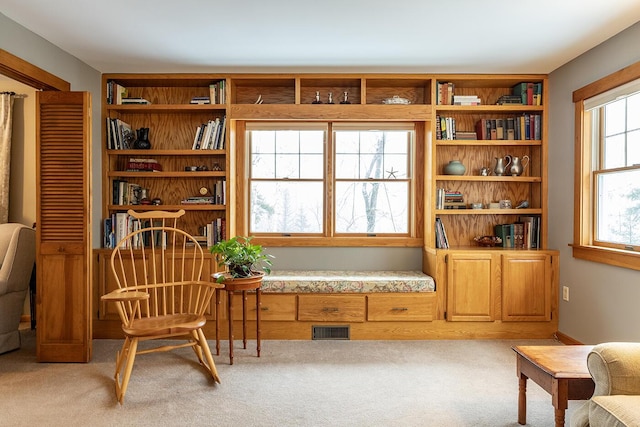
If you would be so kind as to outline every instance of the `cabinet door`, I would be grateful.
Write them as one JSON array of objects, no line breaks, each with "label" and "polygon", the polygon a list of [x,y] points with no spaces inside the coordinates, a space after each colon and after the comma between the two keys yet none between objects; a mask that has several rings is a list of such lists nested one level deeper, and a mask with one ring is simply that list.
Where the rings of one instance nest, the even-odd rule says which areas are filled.
[{"label": "cabinet door", "polygon": [[446,255],[447,271],[447,320],[452,321],[491,321],[495,320],[496,301],[499,297],[499,264],[498,255],[490,253],[450,253]]},{"label": "cabinet door", "polygon": [[91,193],[90,94],[85,92],[45,92],[37,92],[36,122],[37,128],[37,184],[38,188],[36,204],[37,224],[37,274],[36,297],[37,334],[37,360],[41,362],[88,362],[91,357],[90,273],[91,268]]},{"label": "cabinet door", "polygon": [[502,320],[507,321],[551,321],[551,295],[552,279],[551,256],[543,253],[518,253],[516,254],[505,254],[502,258]]}]

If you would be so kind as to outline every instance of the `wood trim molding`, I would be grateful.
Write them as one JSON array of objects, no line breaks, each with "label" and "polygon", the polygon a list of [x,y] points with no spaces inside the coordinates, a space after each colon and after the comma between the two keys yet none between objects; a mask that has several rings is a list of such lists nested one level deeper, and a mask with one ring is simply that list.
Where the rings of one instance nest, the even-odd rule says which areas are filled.
[{"label": "wood trim molding", "polygon": [[559,331],[556,331],[555,335],[554,333],[554,338],[558,340],[560,342],[566,345],[583,345],[585,344]]},{"label": "wood trim molding", "polygon": [[591,83],[573,92],[573,103],[587,99],[605,92],[613,88],[640,78],[640,62],[637,62],[620,70]]},{"label": "wood trim molding", "polygon": [[46,71],[29,63],[14,55],[0,48],[0,73],[15,80],[40,90],[70,91],[70,83],[65,81]]}]

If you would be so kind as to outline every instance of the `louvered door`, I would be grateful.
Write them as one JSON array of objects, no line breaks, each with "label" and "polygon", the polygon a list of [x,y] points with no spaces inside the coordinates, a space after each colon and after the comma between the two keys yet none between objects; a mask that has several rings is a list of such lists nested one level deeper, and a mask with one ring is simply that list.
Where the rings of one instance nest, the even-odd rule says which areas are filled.
[{"label": "louvered door", "polygon": [[37,359],[42,362],[88,362],[91,357],[90,281],[91,273],[91,193],[90,94],[83,92],[38,92],[36,122],[37,130],[37,287],[36,304],[37,326]]}]

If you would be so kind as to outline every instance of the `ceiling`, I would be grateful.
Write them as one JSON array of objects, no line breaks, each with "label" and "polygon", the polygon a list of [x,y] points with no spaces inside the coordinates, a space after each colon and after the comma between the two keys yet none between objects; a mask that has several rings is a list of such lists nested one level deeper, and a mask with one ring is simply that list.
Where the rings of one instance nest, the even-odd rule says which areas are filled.
[{"label": "ceiling", "polygon": [[305,0],[112,0],[100,2],[71,0],[0,0],[1,13],[102,72],[317,72],[548,73],[640,20],[640,1],[636,0],[332,0],[313,1]]}]

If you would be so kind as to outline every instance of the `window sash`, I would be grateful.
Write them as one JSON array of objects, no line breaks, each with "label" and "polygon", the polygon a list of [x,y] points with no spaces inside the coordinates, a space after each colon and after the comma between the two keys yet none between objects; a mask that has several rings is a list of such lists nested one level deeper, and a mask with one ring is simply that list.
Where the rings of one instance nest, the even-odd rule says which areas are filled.
[{"label": "window sash", "polygon": [[[415,184],[412,175],[415,158],[415,123],[393,123],[387,124],[361,123],[281,123],[247,122],[245,127],[247,138],[247,175],[248,180],[247,197],[249,205],[247,210],[249,233],[261,236],[312,236],[320,237],[373,236],[410,237],[414,229],[413,218]],[[319,130],[326,130],[323,158],[324,177],[315,179],[306,178],[301,176],[281,176],[276,172],[271,176],[262,175],[253,176],[252,132],[266,130]],[[277,182],[288,183],[300,182],[298,183],[311,182],[322,183],[324,187],[323,224],[322,229],[311,233],[288,230],[266,231],[256,225],[253,204],[256,186]],[[401,195],[406,201],[399,211],[405,213],[399,231],[391,227],[380,232],[370,233],[361,229],[354,234],[345,230],[336,231],[337,215],[337,187],[342,183],[360,183],[390,183],[394,186],[403,185],[408,189]],[[408,133],[406,146],[399,148],[397,153],[388,150],[383,154],[407,164],[403,169],[404,178],[397,178],[388,173],[397,173],[396,169],[384,170],[374,179],[364,179],[348,177],[336,178],[335,170],[336,164],[336,151],[335,147],[336,133],[344,130],[365,132],[370,130],[385,131],[403,131]],[[384,215],[391,215],[386,211]]]}]

